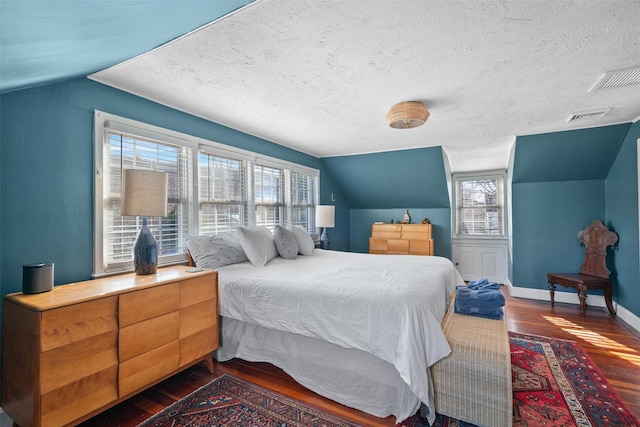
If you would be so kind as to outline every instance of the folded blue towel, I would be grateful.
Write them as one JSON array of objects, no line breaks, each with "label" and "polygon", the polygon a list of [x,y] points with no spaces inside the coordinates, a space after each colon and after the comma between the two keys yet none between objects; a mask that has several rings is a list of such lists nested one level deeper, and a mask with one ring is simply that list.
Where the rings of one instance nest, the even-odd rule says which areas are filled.
[{"label": "folded blue towel", "polygon": [[460,306],[456,298],[454,305],[454,312],[460,314],[486,318],[494,320],[500,320],[504,317],[504,312],[502,307],[472,307]]},{"label": "folded blue towel", "polygon": [[500,307],[505,305],[505,299],[504,295],[500,290],[486,289],[474,290],[467,287],[458,286],[456,289],[456,299],[462,304],[470,306]]},{"label": "folded blue towel", "polygon": [[470,281],[468,285],[469,286],[479,286],[490,283],[486,277],[481,277],[483,278],[478,279],[475,281]]},{"label": "folded blue towel", "polygon": [[481,278],[475,281],[470,281],[468,285],[466,286],[472,289],[500,289],[500,285],[498,283],[494,282],[489,282],[487,278]]}]

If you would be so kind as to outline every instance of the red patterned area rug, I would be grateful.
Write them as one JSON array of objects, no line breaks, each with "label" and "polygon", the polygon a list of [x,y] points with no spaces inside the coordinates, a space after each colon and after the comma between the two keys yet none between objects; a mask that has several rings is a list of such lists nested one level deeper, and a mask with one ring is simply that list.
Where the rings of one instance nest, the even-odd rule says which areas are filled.
[{"label": "red patterned area rug", "polygon": [[273,392],[262,387],[245,381],[228,374],[224,374],[140,424],[138,427],[183,427],[208,426],[243,427],[252,426],[295,427],[353,427],[358,425]]},{"label": "red patterned area rug", "polygon": [[[640,426],[640,422],[623,404],[604,376],[587,355],[577,342],[532,335],[525,335],[510,332],[513,388],[513,426],[523,427],[554,426],[603,427],[622,426],[626,427]],[[434,427],[472,427],[472,424],[438,415]],[[414,417],[403,423],[406,427],[428,426],[425,420]]]}]

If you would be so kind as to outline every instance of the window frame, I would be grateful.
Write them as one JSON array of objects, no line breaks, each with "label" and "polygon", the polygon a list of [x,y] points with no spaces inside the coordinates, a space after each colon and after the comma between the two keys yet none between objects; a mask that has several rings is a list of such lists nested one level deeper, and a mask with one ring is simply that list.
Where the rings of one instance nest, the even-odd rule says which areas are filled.
[{"label": "window frame", "polygon": [[[452,214],[452,234],[454,239],[477,239],[481,240],[494,239],[503,239],[507,238],[507,210],[506,171],[499,170],[489,171],[481,173],[458,173],[452,175],[452,201],[453,205]],[[460,213],[462,208],[458,203],[458,190],[460,181],[468,181],[484,179],[490,179],[493,178],[498,179],[501,187],[499,200],[500,204],[496,206],[500,211],[500,220],[499,224],[500,234],[464,234],[459,232],[460,228]]]},{"label": "window frame", "polygon": [[[105,260],[105,238],[104,231],[105,219],[104,192],[105,176],[105,166],[104,144],[108,142],[106,138],[107,133],[106,126],[111,129],[145,139],[149,139],[165,144],[182,146],[189,150],[190,158],[187,175],[189,188],[187,190],[187,235],[200,235],[199,186],[199,157],[201,153],[245,162],[246,175],[244,179],[246,187],[247,203],[244,222],[241,226],[254,227],[256,223],[256,216],[254,186],[254,170],[255,164],[285,170],[286,182],[284,208],[285,212],[283,225],[288,225],[292,217],[292,175],[294,171],[312,176],[315,181],[314,195],[316,207],[319,203],[320,171],[314,168],[262,155],[246,150],[189,135],[104,112],[94,110],[94,121],[94,254],[93,277],[124,273],[133,271],[133,254],[130,261],[106,265]],[[159,257],[158,266],[184,263],[187,259],[185,251],[172,256]],[[317,228],[313,219],[314,229],[310,230],[310,234],[317,234]]]}]

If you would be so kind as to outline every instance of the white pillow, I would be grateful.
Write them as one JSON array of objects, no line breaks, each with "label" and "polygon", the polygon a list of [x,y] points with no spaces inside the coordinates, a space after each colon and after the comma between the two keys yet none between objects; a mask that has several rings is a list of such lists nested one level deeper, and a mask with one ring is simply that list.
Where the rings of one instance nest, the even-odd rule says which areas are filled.
[{"label": "white pillow", "polygon": [[315,247],[313,240],[305,228],[297,225],[293,225],[292,230],[298,243],[299,249],[299,253],[306,256],[313,255],[313,251]]},{"label": "white pillow", "polygon": [[195,262],[196,266],[199,267],[215,269],[223,266],[247,261],[247,258],[239,242],[229,233],[222,233],[222,234],[207,236],[202,235],[190,236],[187,240],[187,245],[191,256]]},{"label": "white pillow", "polygon": [[274,239],[277,250],[279,254],[282,258],[292,260],[296,258],[298,254],[299,250],[299,246],[296,238],[293,232],[277,224],[274,231]]},{"label": "white pillow", "polygon": [[252,229],[238,228],[239,240],[243,250],[250,262],[257,266],[263,266],[272,259],[278,256],[277,250],[272,233],[266,227],[257,227]]}]

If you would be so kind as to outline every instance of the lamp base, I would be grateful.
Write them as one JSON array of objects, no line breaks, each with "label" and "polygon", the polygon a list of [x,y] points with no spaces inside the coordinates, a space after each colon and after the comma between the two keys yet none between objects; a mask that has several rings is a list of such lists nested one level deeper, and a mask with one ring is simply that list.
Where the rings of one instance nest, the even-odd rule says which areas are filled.
[{"label": "lamp base", "polygon": [[147,219],[146,216],[143,220],[143,224],[140,232],[136,240],[134,248],[134,270],[137,275],[144,275],[153,274],[157,272],[158,249],[156,241],[147,225]]},{"label": "lamp base", "polygon": [[324,227],[320,239],[320,241],[322,249],[330,250],[330,240],[327,231],[327,227]]}]

